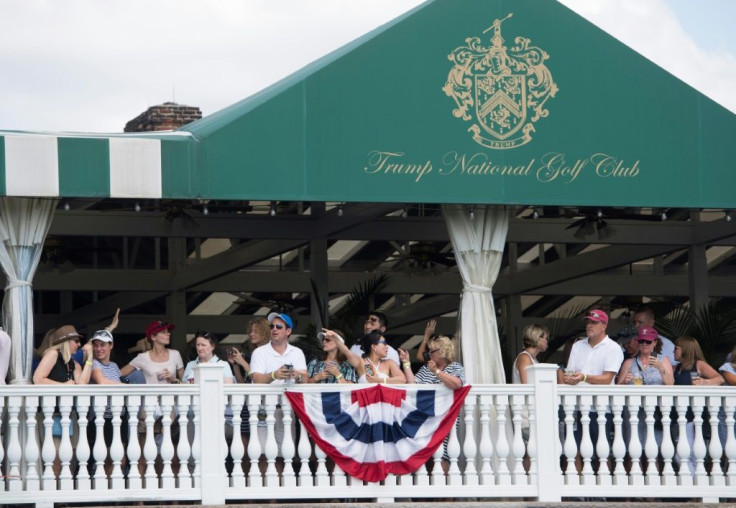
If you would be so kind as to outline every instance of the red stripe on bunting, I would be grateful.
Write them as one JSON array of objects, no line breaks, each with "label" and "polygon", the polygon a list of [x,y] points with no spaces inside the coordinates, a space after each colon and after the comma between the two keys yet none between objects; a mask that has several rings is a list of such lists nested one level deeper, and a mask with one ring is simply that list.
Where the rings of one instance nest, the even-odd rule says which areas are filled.
[{"label": "red stripe on bunting", "polygon": [[[285,393],[299,419],[305,427],[309,435],[320,448],[347,473],[354,477],[370,482],[379,482],[383,480],[390,474],[402,475],[412,473],[418,469],[429,460],[449,433],[456,420],[465,398],[472,386],[464,386],[454,391],[452,405],[435,432],[427,446],[404,461],[388,462],[384,461],[374,462],[359,462],[350,457],[344,455],[331,444],[320,436],[308,415],[304,403],[303,393],[287,391]],[[383,388],[380,384],[374,388]]]},{"label": "red stripe on bunting", "polygon": [[352,403],[358,403],[359,407],[366,407],[373,404],[382,403],[391,405],[400,408],[406,396],[406,392],[402,390],[397,390],[385,387],[380,384],[370,388],[355,390],[351,392],[351,397]]}]

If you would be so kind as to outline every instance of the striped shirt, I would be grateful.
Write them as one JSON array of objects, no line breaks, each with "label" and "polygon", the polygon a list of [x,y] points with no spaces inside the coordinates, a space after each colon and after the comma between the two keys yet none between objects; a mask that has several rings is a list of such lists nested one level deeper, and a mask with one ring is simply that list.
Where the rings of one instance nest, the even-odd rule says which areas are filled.
[{"label": "striped shirt", "polygon": [[[440,384],[443,382],[424,365],[420,369],[415,375],[415,384]],[[462,385],[466,384],[464,369],[462,365],[456,362],[452,362],[443,369],[443,372],[458,377],[461,381]]]},{"label": "striped shirt", "polygon": [[[121,382],[121,375],[120,370],[118,366],[115,362],[110,362],[106,365],[100,362],[96,358],[93,361],[93,370],[97,369],[101,370],[104,377],[109,380],[114,381]],[[94,381],[92,380],[89,382],[94,383]]]}]

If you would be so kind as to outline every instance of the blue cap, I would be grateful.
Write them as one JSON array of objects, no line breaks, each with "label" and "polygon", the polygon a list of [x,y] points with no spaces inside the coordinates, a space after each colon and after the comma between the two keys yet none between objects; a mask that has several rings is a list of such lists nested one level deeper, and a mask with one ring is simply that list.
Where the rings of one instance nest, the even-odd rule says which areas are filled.
[{"label": "blue cap", "polygon": [[284,321],[286,324],[288,328],[293,329],[293,323],[291,319],[287,314],[272,312],[267,317],[267,318],[269,322],[273,322],[274,319],[278,318]]}]

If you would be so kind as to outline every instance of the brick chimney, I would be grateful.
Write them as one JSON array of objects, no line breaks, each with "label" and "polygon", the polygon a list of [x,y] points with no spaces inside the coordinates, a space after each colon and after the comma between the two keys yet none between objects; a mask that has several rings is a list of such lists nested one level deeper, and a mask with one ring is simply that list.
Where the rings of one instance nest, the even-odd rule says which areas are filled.
[{"label": "brick chimney", "polygon": [[123,132],[138,132],[153,131],[172,130],[202,118],[202,114],[199,108],[182,105],[172,102],[165,102],[164,104],[151,107],[147,110],[126,124]]}]

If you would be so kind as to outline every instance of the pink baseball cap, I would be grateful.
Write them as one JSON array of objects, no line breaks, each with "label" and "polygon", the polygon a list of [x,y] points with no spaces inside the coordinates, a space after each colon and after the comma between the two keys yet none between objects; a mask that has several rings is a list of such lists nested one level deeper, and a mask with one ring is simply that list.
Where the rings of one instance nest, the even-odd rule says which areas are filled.
[{"label": "pink baseball cap", "polygon": [[608,315],[603,311],[598,309],[594,309],[589,311],[583,319],[595,322],[599,322],[603,323],[607,325],[608,323]]}]

